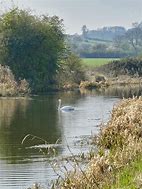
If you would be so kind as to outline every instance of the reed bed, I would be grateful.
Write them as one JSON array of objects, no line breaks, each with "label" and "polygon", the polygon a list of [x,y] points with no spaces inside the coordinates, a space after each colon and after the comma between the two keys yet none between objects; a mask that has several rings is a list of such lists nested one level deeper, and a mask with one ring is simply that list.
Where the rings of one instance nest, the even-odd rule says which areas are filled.
[{"label": "reed bed", "polygon": [[[52,185],[52,189],[56,188],[61,189],[99,189],[110,188],[117,180],[117,173],[121,170],[128,166],[142,157],[142,98],[124,99],[113,109],[111,118],[107,125],[102,125],[100,135],[96,138],[95,136],[95,146],[97,143],[98,149],[98,153],[93,155],[86,168],[82,170],[79,165],[75,158],[74,159],[75,165],[76,163],[76,168],[72,171],[66,171],[64,178],[58,180]],[[142,181],[137,178],[134,179],[140,182]]]}]

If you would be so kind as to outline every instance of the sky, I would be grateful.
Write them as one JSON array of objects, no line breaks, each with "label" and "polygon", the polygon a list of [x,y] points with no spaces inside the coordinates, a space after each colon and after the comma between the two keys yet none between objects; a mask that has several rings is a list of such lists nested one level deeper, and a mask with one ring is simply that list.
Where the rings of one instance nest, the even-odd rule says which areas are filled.
[{"label": "sky", "polygon": [[[90,29],[95,29],[100,28],[106,26],[123,26],[127,28],[131,27],[132,23],[137,22],[141,22],[142,20],[142,0],[13,0],[13,1],[16,6],[17,4],[19,8],[31,9],[32,10],[34,14],[48,14],[51,16],[56,15],[63,19],[66,33],[72,34],[77,33],[81,33],[81,29],[83,25],[85,25]],[[3,0],[1,4],[0,3],[1,8],[8,9],[11,7],[11,3],[10,3],[12,0]]]}]

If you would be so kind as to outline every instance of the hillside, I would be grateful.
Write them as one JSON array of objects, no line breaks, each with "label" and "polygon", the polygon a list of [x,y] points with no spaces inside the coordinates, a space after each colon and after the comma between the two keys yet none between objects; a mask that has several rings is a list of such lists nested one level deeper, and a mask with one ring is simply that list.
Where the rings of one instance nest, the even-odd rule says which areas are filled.
[{"label": "hillside", "polygon": [[71,51],[75,53],[81,57],[92,58],[117,58],[124,57],[128,56],[129,53],[125,50],[119,49],[115,46],[114,41],[117,37],[121,37],[121,36],[125,35],[126,31],[127,30],[123,27],[119,26],[109,27],[105,27],[94,30],[90,30],[84,25],[82,28],[82,33],[81,35],[77,34],[71,35],[66,35],[66,41],[71,50]]},{"label": "hillside", "polygon": [[82,34],[67,35],[66,37],[67,39],[67,43],[70,47],[71,51],[77,54],[81,57],[90,58],[119,58],[130,57],[134,56],[141,55],[142,49],[142,22],[138,23],[132,24],[132,28],[126,30],[125,28],[121,26],[105,27],[97,29],[88,29],[86,25],[85,24],[82,28]]},{"label": "hillside", "polygon": [[109,41],[113,41],[117,36],[121,36],[125,34],[126,33],[126,29],[125,28],[121,26],[116,26],[112,27],[108,26],[110,27],[105,27],[94,30],[86,30],[86,32],[85,37],[91,39],[95,39]]},{"label": "hillside", "polygon": [[117,58],[124,57],[128,56],[129,53],[128,52],[124,52],[114,47],[114,43],[111,41],[106,40],[102,39],[95,39],[97,38],[91,39],[87,39],[82,37],[81,35],[76,34],[74,35],[67,35],[66,38],[66,42],[71,51],[79,56],[83,58]]}]

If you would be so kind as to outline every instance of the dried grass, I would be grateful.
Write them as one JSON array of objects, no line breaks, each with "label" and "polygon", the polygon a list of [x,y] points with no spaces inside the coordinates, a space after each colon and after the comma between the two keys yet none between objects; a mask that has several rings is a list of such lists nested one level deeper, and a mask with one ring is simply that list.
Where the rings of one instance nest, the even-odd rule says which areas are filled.
[{"label": "dried grass", "polygon": [[[75,166],[78,167],[71,172],[67,172],[64,179],[63,178],[51,187],[53,188],[68,189],[94,189],[107,187],[108,189],[115,181],[115,175],[117,171],[123,168],[128,165],[142,155],[142,97],[124,100],[118,104],[118,106],[114,108],[112,112],[112,116],[106,127],[103,127],[100,134],[98,138],[99,153],[92,158],[86,169],[82,171],[79,166]],[[76,165],[79,164],[75,161]]]},{"label": "dried grass", "polygon": [[8,66],[4,66],[0,65],[0,96],[15,96],[28,94],[30,91],[29,86],[26,80],[24,79],[25,80],[20,80],[19,83],[16,81],[12,72]]},{"label": "dried grass", "polygon": [[112,148],[117,147],[117,148],[127,144],[130,141],[127,139],[131,138],[140,139],[138,138],[142,137],[142,97],[138,98],[140,99],[135,98],[131,99],[127,99],[122,101],[118,104],[118,106],[113,109],[111,118],[109,122],[107,123],[107,127],[103,128],[102,127],[101,133],[99,139],[99,145],[104,147],[107,148]]}]

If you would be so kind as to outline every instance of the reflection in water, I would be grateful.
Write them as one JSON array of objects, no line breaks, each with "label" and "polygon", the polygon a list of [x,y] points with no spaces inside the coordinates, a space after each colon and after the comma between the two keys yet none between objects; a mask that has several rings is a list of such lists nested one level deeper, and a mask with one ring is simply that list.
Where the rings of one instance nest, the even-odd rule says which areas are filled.
[{"label": "reflection in water", "polygon": [[[56,108],[56,103],[55,99],[51,96],[48,97],[34,97],[31,99],[0,99],[0,188],[7,189],[27,188],[34,182],[38,181],[46,183],[47,175],[52,175],[52,179],[55,174],[49,165],[46,156],[41,153],[40,149],[32,148],[28,148],[28,147],[36,144],[40,144],[41,141],[35,140],[29,140],[25,142],[25,146],[21,145],[22,140],[28,133],[35,135],[44,139],[49,143],[53,143],[54,144],[59,137],[61,140],[61,131],[57,124],[58,118],[58,112]],[[63,150],[57,146],[57,150],[60,152]]]},{"label": "reflection in water", "polygon": [[[43,96],[32,97],[31,99],[0,99],[0,188],[7,189],[27,188],[35,182],[40,182],[46,185],[51,179],[55,178],[55,174],[51,168],[49,161],[51,160],[39,152],[41,148],[46,148],[46,145],[39,145],[42,142],[38,140],[26,140],[23,147],[21,144],[22,139],[28,134],[34,135],[44,139],[50,144],[55,144],[58,139],[60,139],[60,143],[56,146],[57,152],[56,156],[58,157],[62,155],[70,155],[67,147],[66,146],[68,142],[73,154],[88,150],[88,146],[82,147],[77,144],[82,138],[86,138],[92,133],[98,133],[99,129],[98,125],[108,120],[113,106],[119,99],[115,96],[123,97],[124,95],[129,96],[131,92],[133,96],[141,93],[139,89],[134,91],[133,87],[124,90],[111,88],[111,91],[108,87],[108,89],[100,92],[100,91],[93,90],[88,93],[78,91],[74,92],[60,93]],[[71,112],[61,112],[57,110],[58,106],[58,99],[61,98],[64,106],[67,104],[75,107],[75,111]]]},{"label": "reflection in water", "polygon": [[10,125],[15,113],[16,113],[17,109],[21,108],[20,109],[21,113],[24,114],[27,106],[28,105],[28,101],[27,98],[23,98],[22,100],[18,100],[13,98],[14,99],[7,98],[9,99],[3,98],[1,98],[0,101],[0,129],[1,127],[5,127],[9,128]]},{"label": "reflection in water", "polygon": [[28,100],[25,98],[21,99],[9,99],[11,98],[6,99],[2,98],[1,100],[0,98],[0,155],[1,157],[5,157],[12,156],[17,154],[17,148],[16,150],[14,146],[13,148],[13,144],[18,145],[16,144],[20,144],[21,137],[19,140],[20,134],[19,136],[19,132],[17,133],[16,125],[12,125],[13,120],[14,122],[15,116],[18,117],[19,115],[19,114],[24,116],[25,114],[26,109],[28,105]]},{"label": "reflection in water", "polygon": [[125,97],[123,98],[129,98],[135,96],[141,96],[142,94],[142,85],[138,84],[133,84],[129,85],[113,85],[107,88],[104,88],[96,90],[91,90],[81,89],[80,91],[82,95],[101,95],[108,96],[112,97],[112,96],[121,98]]},{"label": "reflection in water", "polygon": [[120,98],[127,98],[135,96],[141,96],[142,94],[142,85],[136,85],[136,84],[134,85],[130,84],[132,85],[128,85],[122,86],[124,85],[113,86],[102,90],[102,94],[106,95],[107,96],[116,96]]},{"label": "reflection in water", "polygon": [[[22,145],[21,144],[22,139],[28,134],[30,133],[30,134],[38,136],[44,139],[48,142],[51,143],[55,143],[58,138],[60,138],[61,135],[56,123],[57,122],[56,117],[57,119],[56,113],[57,113],[56,109],[56,105],[53,103],[51,99],[39,99],[34,98],[33,100],[23,99],[0,100],[0,124],[0,156],[2,157],[6,157],[12,161],[14,164],[14,159],[16,162],[17,156],[21,156],[23,159],[23,156],[27,156],[29,152],[26,152]],[[28,141],[25,146],[30,145],[38,144],[42,141],[38,141],[34,140],[32,141]],[[7,157],[12,157],[12,160],[11,158]]]}]

